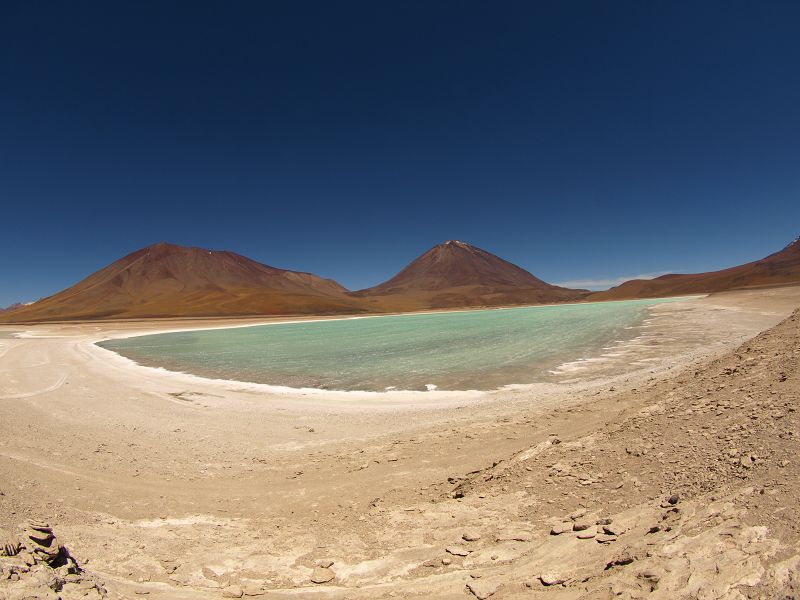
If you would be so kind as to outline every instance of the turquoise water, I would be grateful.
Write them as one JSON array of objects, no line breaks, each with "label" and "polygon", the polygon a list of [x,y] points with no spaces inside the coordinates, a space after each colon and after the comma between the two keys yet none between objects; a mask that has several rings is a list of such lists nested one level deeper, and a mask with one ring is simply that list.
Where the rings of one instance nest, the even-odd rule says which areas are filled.
[{"label": "turquoise water", "polygon": [[493,389],[506,384],[540,382],[550,377],[547,371],[562,363],[599,354],[605,345],[637,335],[636,327],[648,314],[647,307],[666,300],[633,301],[394,316],[285,324],[161,334],[107,341],[99,344],[143,364],[210,377],[294,387],[310,387],[334,390],[384,390],[388,388],[422,390],[431,384],[440,389]]}]

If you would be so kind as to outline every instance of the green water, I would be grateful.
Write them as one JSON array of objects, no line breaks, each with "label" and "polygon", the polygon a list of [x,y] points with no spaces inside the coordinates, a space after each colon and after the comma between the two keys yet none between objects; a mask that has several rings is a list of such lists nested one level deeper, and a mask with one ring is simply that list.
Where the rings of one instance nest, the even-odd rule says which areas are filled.
[{"label": "green water", "polygon": [[395,316],[285,324],[161,334],[108,341],[99,344],[142,364],[209,377],[285,386],[345,390],[425,389],[430,385],[442,389],[492,389],[508,384],[529,383],[548,379],[549,370],[565,362],[599,355],[608,344],[636,336],[636,328],[648,315],[647,307],[666,300],[640,300],[634,301]]}]

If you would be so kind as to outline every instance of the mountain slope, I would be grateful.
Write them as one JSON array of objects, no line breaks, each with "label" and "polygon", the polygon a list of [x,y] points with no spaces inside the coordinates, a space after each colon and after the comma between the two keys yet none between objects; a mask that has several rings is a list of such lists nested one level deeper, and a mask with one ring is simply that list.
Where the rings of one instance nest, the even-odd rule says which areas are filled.
[{"label": "mountain slope", "polygon": [[484,250],[463,242],[452,240],[434,247],[416,259],[391,279],[374,287],[354,292],[354,296],[364,298],[370,308],[389,310],[409,310],[433,308],[549,303],[580,299],[589,292],[582,290],[572,290],[551,285],[537,278],[527,271]]},{"label": "mountain slope", "polygon": [[17,309],[25,305],[22,303],[14,303],[9,306],[5,307],[0,307],[0,313],[7,312]]},{"label": "mountain slope", "polygon": [[694,274],[669,274],[650,280],[632,280],[605,291],[591,294],[587,300],[613,300],[671,296],[701,293],[709,293],[733,289],[795,283],[800,283],[800,236],[783,249],[760,260],[718,271]]},{"label": "mountain slope", "polygon": [[348,296],[345,289],[334,281],[311,274],[274,268],[229,251],[216,251],[159,243],[132,253],[96,272],[70,288],[32,304],[0,315],[0,321],[38,321],[80,319],[180,316],[216,316],[348,312],[358,312],[358,302]]}]

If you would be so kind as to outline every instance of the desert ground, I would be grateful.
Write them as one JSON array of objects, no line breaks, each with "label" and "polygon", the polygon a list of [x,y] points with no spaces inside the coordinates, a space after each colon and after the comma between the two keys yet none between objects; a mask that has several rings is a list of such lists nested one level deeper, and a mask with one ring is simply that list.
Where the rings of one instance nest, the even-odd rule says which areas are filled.
[{"label": "desert ground", "polygon": [[[93,345],[100,339],[162,330],[239,325],[249,321],[139,321],[0,326],[0,555],[0,598],[123,598],[180,599],[248,597],[277,599],[472,598],[793,598],[800,595],[800,413],[800,286],[717,294],[656,307],[639,337],[599,360],[568,364],[548,382],[493,391],[379,394],[278,392],[257,385],[217,381],[141,367]],[[51,548],[66,547],[57,560]]]}]

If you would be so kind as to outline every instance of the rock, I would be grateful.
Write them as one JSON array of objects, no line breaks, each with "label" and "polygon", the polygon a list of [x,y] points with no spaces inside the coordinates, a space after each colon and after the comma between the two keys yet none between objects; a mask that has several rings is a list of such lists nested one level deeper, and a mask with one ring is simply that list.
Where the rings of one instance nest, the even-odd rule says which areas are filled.
[{"label": "rock", "polygon": [[317,584],[321,584],[329,582],[335,578],[335,574],[330,568],[316,567],[313,571],[311,577],[312,582]]},{"label": "rock", "polygon": [[576,537],[579,539],[591,539],[595,538],[596,534],[595,532],[587,531],[583,531],[578,533]]},{"label": "rock", "polygon": [[50,526],[45,523],[35,522],[29,522],[20,540],[36,562],[42,562],[51,563],[57,559],[61,552],[61,548]]},{"label": "rock", "polygon": [[481,535],[474,531],[468,531],[463,533],[462,538],[464,541],[471,542],[477,541],[481,539]]},{"label": "rock", "polygon": [[175,572],[180,565],[181,564],[171,559],[163,559],[159,562],[167,574],[171,574]]},{"label": "rock", "polygon": [[560,523],[554,526],[553,526],[550,532],[551,535],[560,535],[569,531],[572,531],[572,527],[573,527],[572,523]]},{"label": "rock", "polygon": [[643,579],[647,580],[655,584],[660,581],[661,576],[658,572],[651,570],[646,570],[641,572],[638,576]]},{"label": "rock", "polygon": [[452,564],[452,560],[451,558],[446,556],[441,559],[441,563],[445,566]]},{"label": "rock", "polygon": [[314,562],[315,567],[326,568],[330,568],[334,563],[334,561],[329,559],[320,559]]},{"label": "rock", "polygon": [[564,583],[567,580],[555,572],[546,572],[539,575],[539,579],[543,585],[548,586],[556,585]]},{"label": "rock", "polygon": [[240,586],[236,585],[229,585],[222,590],[222,598],[241,598],[244,592]]},{"label": "rock", "polygon": [[577,520],[586,515],[588,511],[584,508],[581,508],[569,515],[569,519],[573,520],[573,521]]},{"label": "rock", "polygon": [[576,521],[573,525],[572,530],[573,528],[573,531],[579,532],[587,530],[592,526],[592,523],[586,521],[582,522],[578,522]]},{"label": "rock", "polygon": [[667,498],[667,502],[671,505],[675,505],[679,502],[680,498],[678,494],[673,494]]},{"label": "rock", "polygon": [[486,581],[474,580],[466,584],[467,589],[477,598],[480,600],[484,600],[495,594],[499,588],[499,584],[494,584]]},{"label": "rock", "polygon": [[21,548],[21,544],[19,538],[8,533],[0,528],[0,556],[14,556],[18,554]]},{"label": "rock", "polygon": [[508,541],[513,541],[528,542],[532,541],[532,534],[522,531],[507,531],[499,534],[495,537],[495,541],[499,542]]},{"label": "rock", "polygon": [[470,554],[471,550],[468,549],[461,546],[449,546],[444,550],[448,553],[452,555],[464,557]]},{"label": "rock", "polygon": [[12,587],[8,596],[2,596],[10,600],[60,600],[59,595],[49,588],[37,586],[36,584],[26,583],[26,584]]},{"label": "rock", "polygon": [[611,536],[617,536],[622,535],[625,531],[625,529],[617,524],[611,524],[602,526],[602,529],[605,534]]},{"label": "rock", "polygon": [[612,568],[616,566],[622,566],[631,564],[635,560],[634,556],[626,552],[621,554],[607,564],[605,568],[607,570]]},{"label": "rock", "polygon": [[613,542],[617,540],[617,537],[613,535],[597,535],[596,534],[595,539],[598,543],[602,543],[605,544]]},{"label": "rock", "polygon": [[249,583],[243,586],[243,596],[259,596],[265,594],[265,592],[262,586],[255,583]]}]

